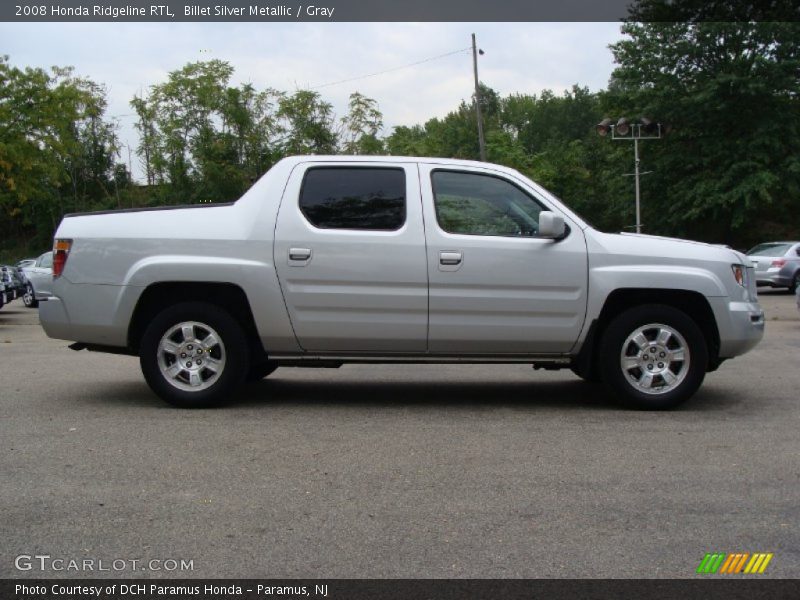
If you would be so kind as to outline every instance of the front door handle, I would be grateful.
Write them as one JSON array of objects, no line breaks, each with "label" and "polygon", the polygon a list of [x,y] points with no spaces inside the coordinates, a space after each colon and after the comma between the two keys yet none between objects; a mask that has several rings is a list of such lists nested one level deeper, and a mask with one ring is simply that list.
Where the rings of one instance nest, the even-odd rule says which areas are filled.
[{"label": "front door handle", "polygon": [[288,252],[289,263],[307,263],[310,259],[312,255],[312,250],[309,248],[290,248]]},{"label": "front door handle", "polygon": [[461,264],[463,257],[462,252],[458,251],[440,251],[440,265],[447,266],[455,266]]}]

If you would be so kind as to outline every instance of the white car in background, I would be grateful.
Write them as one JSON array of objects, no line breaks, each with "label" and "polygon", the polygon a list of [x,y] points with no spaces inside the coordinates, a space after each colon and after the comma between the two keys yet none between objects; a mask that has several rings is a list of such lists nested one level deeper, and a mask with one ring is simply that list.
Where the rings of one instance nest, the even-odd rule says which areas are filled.
[{"label": "white car in background", "polygon": [[23,267],[23,272],[26,278],[26,285],[23,300],[24,305],[29,308],[34,308],[38,307],[39,301],[48,298],[52,295],[52,285],[53,281],[52,270],[53,261],[52,254],[52,250],[43,254],[37,258],[33,266]]}]

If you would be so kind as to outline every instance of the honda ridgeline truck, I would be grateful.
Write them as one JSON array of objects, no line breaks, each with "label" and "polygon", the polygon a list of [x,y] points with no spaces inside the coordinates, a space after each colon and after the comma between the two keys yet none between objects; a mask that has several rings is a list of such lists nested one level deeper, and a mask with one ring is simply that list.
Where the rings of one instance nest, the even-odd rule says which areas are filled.
[{"label": "honda ridgeline truck", "polygon": [[145,379],[158,396],[179,407],[199,407],[224,402],[242,382],[263,378],[280,366],[334,367],[346,363],[526,363],[549,369],[569,368],[586,380],[601,381],[626,405],[648,409],[672,408],[693,395],[709,371],[753,348],[763,336],[764,316],[757,300],[753,271],[745,255],[724,247],[644,235],[600,233],[552,195],[516,171],[492,164],[434,158],[306,156],[282,159],[236,202],[66,215],[55,234],[52,296],[40,305],[41,322],[50,337],[74,341],[70,348],[138,355]]}]

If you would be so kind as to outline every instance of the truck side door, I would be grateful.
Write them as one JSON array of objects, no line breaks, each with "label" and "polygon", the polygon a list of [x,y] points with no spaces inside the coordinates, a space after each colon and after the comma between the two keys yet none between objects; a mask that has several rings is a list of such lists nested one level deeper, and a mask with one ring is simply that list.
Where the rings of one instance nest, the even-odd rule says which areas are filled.
[{"label": "truck side door", "polygon": [[585,239],[581,227],[565,217],[569,230],[565,238],[556,240],[538,237],[538,214],[548,207],[523,183],[503,173],[479,167],[450,167],[421,164],[420,170],[426,231],[430,287],[429,348],[431,353],[459,354],[536,353],[565,353],[571,350],[579,336],[586,314],[588,263]]},{"label": "truck side door", "polygon": [[427,346],[428,288],[424,230],[417,163],[391,162],[310,162],[295,167],[286,186],[277,217],[274,246],[274,258],[281,287],[298,343],[305,351],[382,353],[425,351]]}]

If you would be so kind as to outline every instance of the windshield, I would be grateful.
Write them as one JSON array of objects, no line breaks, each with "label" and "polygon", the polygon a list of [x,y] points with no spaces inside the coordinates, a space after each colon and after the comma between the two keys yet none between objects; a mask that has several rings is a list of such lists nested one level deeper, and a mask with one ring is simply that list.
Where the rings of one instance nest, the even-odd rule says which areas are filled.
[{"label": "windshield", "polygon": [[756,246],[747,252],[747,255],[764,256],[784,256],[791,247],[791,244],[783,243],[764,243]]}]

